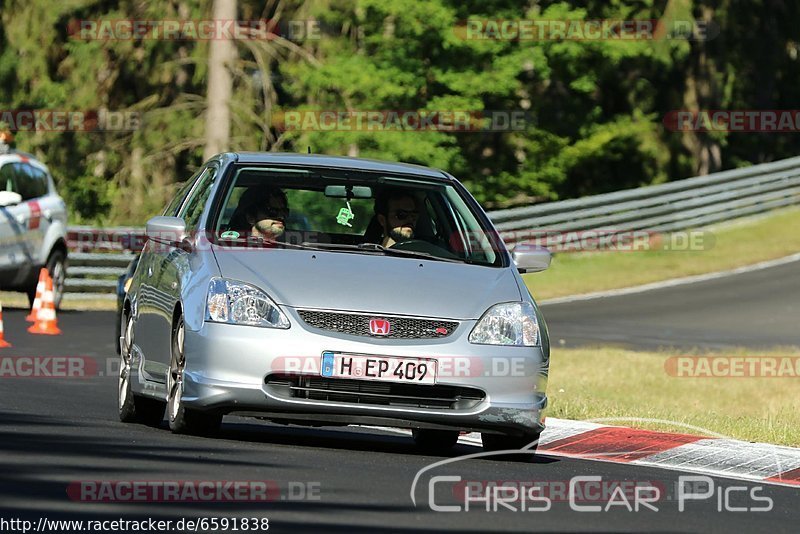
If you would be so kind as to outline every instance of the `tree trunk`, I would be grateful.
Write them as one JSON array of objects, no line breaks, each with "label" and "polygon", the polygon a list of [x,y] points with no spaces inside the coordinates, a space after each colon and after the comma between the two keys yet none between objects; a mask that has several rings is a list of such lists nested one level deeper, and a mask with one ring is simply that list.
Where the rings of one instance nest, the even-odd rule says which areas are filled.
[{"label": "tree trunk", "polygon": [[[692,42],[691,62],[687,71],[686,90],[684,97],[685,109],[704,111],[720,109],[721,97],[717,81],[718,72],[716,63],[717,59],[707,52],[707,42],[701,40]],[[720,142],[712,135],[704,132],[685,132],[683,139],[684,145],[688,148],[695,162],[695,175],[704,175],[718,171],[722,166],[722,158]],[[713,9],[704,6],[701,10],[701,20],[707,23],[711,21],[713,16]]]},{"label": "tree trunk", "polygon": [[[231,122],[230,101],[232,93],[232,78],[229,67],[235,61],[237,53],[235,45],[232,39],[219,37],[210,41],[209,50],[208,84],[204,158],[206,160],[218,153],[229,149]],[[214,0],[213,9],[213,19],[217,21],[236,21],[237,0]]]}]

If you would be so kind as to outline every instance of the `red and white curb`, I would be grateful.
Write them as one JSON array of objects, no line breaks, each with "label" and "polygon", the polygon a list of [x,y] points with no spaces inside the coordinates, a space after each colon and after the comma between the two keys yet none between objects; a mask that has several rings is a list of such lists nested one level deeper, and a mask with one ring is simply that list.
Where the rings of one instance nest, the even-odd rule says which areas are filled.
[{"label": "red and white curb", "polygon": [[[591,422],[567,420],[547,417],[546,428],[539,439],[538,452],[548,456],[561,456],[587,460],[630,464],[744,480],[800,487],[800,449],[761,443],[753,443],[725,438],[711,438],[695,435],[660,432],[600,424]],[[480,433],[470,433],[460,436],[459,443],[466,445],[481,446]],[[410,434],[410,431],[380,427],[372,427],[396,433]]]},{"label": "red and white curb", "polygon": [[[538,451],[546,455],[559,456],[654,467],[732,478],[795,486],[800,486],[800,449],[761,443],[753,443],[724,438],[710,438],[694,435],[651,431],[618,426],[612,426],[588,422],[558,419],[548,417],[546,421],[547,428],[540,437]],[[473,433],[461,436],[458,442],[471,445],[480,445],[480,434]]]}]

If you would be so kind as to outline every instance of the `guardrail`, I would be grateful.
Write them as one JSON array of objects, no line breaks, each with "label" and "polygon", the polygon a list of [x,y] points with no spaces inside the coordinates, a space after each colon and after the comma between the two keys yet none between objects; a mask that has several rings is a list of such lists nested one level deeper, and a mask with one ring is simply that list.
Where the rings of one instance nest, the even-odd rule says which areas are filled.
[{"label": "guardrail", "polygon": [[800,203],[800,157],[672,182],[576,199],[490,212],[489,216],[506,240],[513,243],[526,240],[554,229],[560,232],[591,230],[629,231],[638,230],[665,232],[694,228]]},{"label": "guardrail", "polygon": [[[558,232],[566,243],[581,231],[600,230],[606,233],[638,231],[667,232],[699,227],[800,203],[800,157],[672,182],[581,198],[490,212],[490,217],[507,243],[512,246],[519,242]],[[143,245],[146,239],[142,228],[115,228],[99,229],[83,226],[69,227],[68,240],[70,264],[66,284],[67,297],[114,298],[116,280]]]},{"label": "guardrail", "polygon": [[67,272],[68,277],[65,281],[65,297],[72,299],[87,298],[115,298],[117,278],[125,271],[130,262],[142,248],[146,239],[143,228],[121,227],[98,229],[87,226],[70,226],[67,233],[67,241],[69,252],[69,266]]}]

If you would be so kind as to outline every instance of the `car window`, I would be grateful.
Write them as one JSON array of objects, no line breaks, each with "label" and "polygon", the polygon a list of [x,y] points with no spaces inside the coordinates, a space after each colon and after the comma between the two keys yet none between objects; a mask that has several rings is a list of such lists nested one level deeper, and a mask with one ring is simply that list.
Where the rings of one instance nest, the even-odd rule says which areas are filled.
[{"label": "car window", "polygon": [[196,230],[199,224],[200,219],[207,200],[211,192],[213,184],[217,174],[217,167],[207,167],[202,173],[186,202],[183,207],[179,216],[185,220],[187,229]]},{"label": "car window", "polygon": [[39,194],[36,196],[43,196],[48,194],[49,190],[49,179],[48,174],[44,171],[36,167],[28,165],[29,168],[34,178],[35,183],[38,188]]},{"label": "car window", "polygon": [[201,169],[193,175],[184,183],[180,187],[177,194],[173,198],[167,206],[161,216],[169,216],[173,217],[178,215],[178,212],[190,190],[202,173],[203,169]]},{"label": "car window", "polygon": [[[224,201],[207,228],[232,246],[247,245],[249,237],[263,235],[271,230],[256,229],[248,218],[256,204],[260,208],[261,224],[276,228],[278,241],[291,244],[314,243],[325,244],[327,250],[376,250],[365,245],[387,243],[389,247],[425,253],[446,259],[461,259],[473,263],[496,266],[502,265],[503,260],[494,241],[489,236],[495,232],[468,204],[454,184],[415,176],[387,176],[371,172],[319,168],[236,166],[231,181],[221,194]],[[393,207],[392,217],[401,224],[393,229],[389,240],[381,221],[386,221],[386,210],[379,219],[378,212],[389,207],[389,198]],[[398,195],[403,205],[410,198],[416,205],[416,209],[398,207]],[[283,197],[287,206],[281,208]]]},{"label": "car window", "polygon": [[15,190],[21,195],[23,200],[28,200],[37,198],[46,195],[48,191],[48,184],[47,175],[41,170],[25,163],[13,163],[14,186]]},{"label": "car window", "polygon": [[[285,192],[287,199],[287,204],[292,207],[286,221],[287,228],[298,230],[313,230],[317,232],[363,235],[373,214],[374,199],[351,199],[349,205],[354,217],[343,224],[337,223],[337,215],[346,204],[343,199],[326,197],[322,191],[312,191],[286,188]],[[233,188],[226,204],[221,223],[222,228],[232,227],[235,213],[243,193],[247,190],[248,186],[243,185]]]},{"label": "car window", "polygon": [[446,195],[449,207],[453,211],[455,227],[450,240],[452,247],[463,252],[466,256],[481,261],[493,262],[496,255],[495,246],[487,233],[479,230],[480,224],[475,214],[467,205],[459,193],[453,188],[448,188]]}]

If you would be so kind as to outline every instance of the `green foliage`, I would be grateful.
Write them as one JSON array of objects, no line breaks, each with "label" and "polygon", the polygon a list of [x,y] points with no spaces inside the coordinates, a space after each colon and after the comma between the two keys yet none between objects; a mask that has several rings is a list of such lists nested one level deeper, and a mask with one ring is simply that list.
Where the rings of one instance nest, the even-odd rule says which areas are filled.
[{"label": "green foliage", "polygon": [[[795,109],[800,49],[800,6],[790,3],[672,0],[620,0],[571,3],[546,1],[523,4],[506,0],[284,0],[267,6],[254,0],[238,0],[241,19],[277,19],[285,33],[289,20],[318,20],[322,27],[321,39],[240,41],[233,77],[231,150],[296,150],[404,161],[442,168],[462,180],[486,207],[493,208],[586,195],[687,177],[701,170],[739,166],[797,154],[800,141],[794,134],[685,134],[666,131],[661,120],[669,111],[683,109]],[[24,0],[0,0],[0,109],[125,110],[142,114],[138,130],[118,132],[18,132],[16,145],[37,154],[50,165],[76,221],[138,224],[160,210],[177,186],[202,164],[208,42],[188,40],[82,40],[73,33],[79,20],[198,20],[210,17],[212,3],[195,0],[168,3],[127,0]],[[635,40],[532,40],[466,39],[463,26],[469,19],[624,20],[696,21],[711,18],[721,31],[710,42],[679,39]],[[524,125],[504,131],[283,131],[275,112],[298,110],[409,110],[486,112],[524,111]],[[703,166],[716,149],[722,161]]]}]

